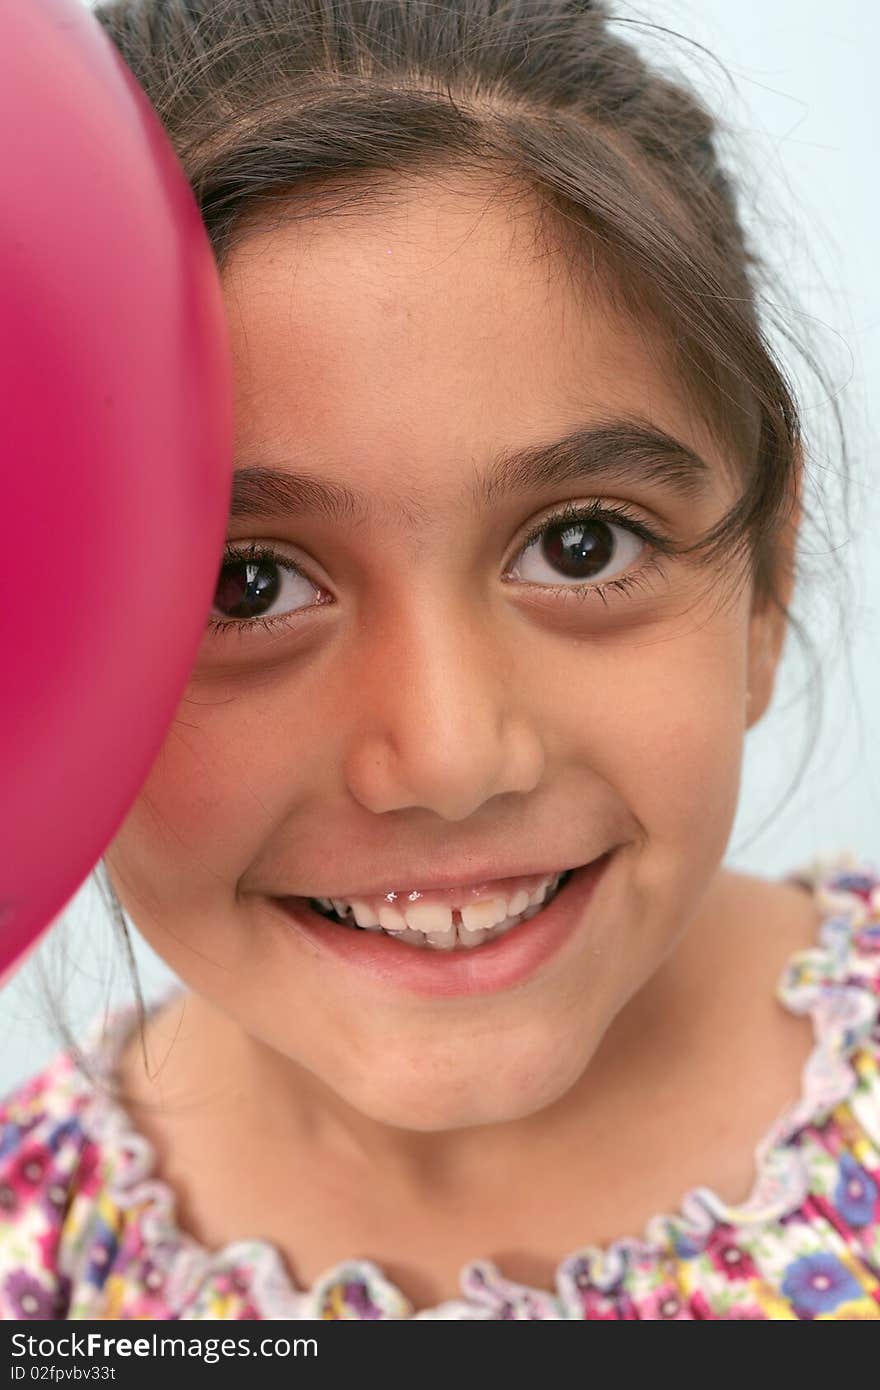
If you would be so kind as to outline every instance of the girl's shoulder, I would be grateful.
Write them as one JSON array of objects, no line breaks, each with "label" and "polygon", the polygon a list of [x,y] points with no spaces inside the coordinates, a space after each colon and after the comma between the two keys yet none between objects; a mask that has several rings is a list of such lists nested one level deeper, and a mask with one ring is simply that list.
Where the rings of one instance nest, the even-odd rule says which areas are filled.
[{"label": "girl's shoulder", "polygon": [[[583,1246],[561,1261],[553,1292],[513,1284],[489,1260],[475,1259],[462,1274],[463,1299],[415,1315],[448,1318],[880,1317],[880,867],[846,854],[819,856],[787,877],[808,891],[819,910],[816,940],[789,958],[776,991],[782,1006],[811,1018],[816,1042],[803,1074],[802,1093],[757,1145],[755,1186],[746,1204],[732,1209],[707,1187],[687,1192],[676,1215],[654,1218],[641,1238],[622,1237],[606,1248]],[[174,1193],[156,1175],[155,1154],[112,1095],[116,1064],[136,1022],[134,1008],[125,1005],[94,1021],[84,1042],[91,1078],[66,1051],[0,1101],[0,1318],[399,1318],[413,1315],[403,1294],[369,1260],[353,1259],[323,1276],[309,1292],[296,1290],[278,1252],[265,1240],[239,1240],[216,1252],[203,1249],[176,1221]]]}]

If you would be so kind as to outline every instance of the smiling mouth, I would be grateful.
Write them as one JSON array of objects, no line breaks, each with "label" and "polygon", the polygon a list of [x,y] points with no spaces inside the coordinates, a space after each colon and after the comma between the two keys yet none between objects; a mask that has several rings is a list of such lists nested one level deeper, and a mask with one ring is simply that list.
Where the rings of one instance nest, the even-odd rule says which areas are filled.
[{"label": "smiling mouth", "polygon": [[472,949],[497,939],[540,914],[561,892],[576,870],[569,870],[544,877],[529,894],[522,890],[510,896],[499,896],[461,907],[441,907],[406,903],[382,906],[377,909],[360,900],[347,901],[327,898],[309,898],[304,900],[315,914],[330,922],[358,931],[370,931],[387,936],[416,948],[449,951],[461,948]]}]

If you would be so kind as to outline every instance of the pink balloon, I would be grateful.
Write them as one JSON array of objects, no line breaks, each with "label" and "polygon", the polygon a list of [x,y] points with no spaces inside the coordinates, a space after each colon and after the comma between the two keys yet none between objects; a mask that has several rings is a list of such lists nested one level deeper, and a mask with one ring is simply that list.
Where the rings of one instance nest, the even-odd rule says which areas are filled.
[{"label": "pink balloon", "polygon": [[79,0],[2,0],[0,7],[0,437],[0,655],[0,984],[81,886],[124,821],[162,745],[192,670],[215,592],[231,495],[233,432],[231,349],[216,262],[191,189],[154,109],[95,18]]}]

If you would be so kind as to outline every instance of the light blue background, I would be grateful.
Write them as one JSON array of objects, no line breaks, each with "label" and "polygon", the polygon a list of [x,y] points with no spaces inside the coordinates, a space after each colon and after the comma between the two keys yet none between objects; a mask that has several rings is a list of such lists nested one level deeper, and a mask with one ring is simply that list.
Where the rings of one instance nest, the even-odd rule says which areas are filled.
[{"label": "light blue background", "polygon": [[[868,0],[759,0],[733,5],[727,0],[656,0],[616,10],[632,19],[662,26],[702,43],[724,63],[735,85],[707,56],[686,43],[626,26],[646,47],[690,73],[738,144],[749,185],[743,213],[759,249],[782,271],[801,313],[788,319],[795,331],[807,324],[815,346],[830,363],[846,420],[855,476],[852,535],[832,517],[833,547],[811,540],[811,584],[794,605],[823,654],[826,705],[822,734],[799,790],[779,816],[772,814],[803,756],[806,704],[797,694],[806,676],[794,643],[789,643],[774,704],[762,724],[747,736],[741,805],[726,862],[735,867],[776,877],[815,854],[849,846],[880,865],[880,547],[875,542],[880,510],[876,449],[880,376],[880,276],[877,265],[880,9]],[[72,901],[41,946],[0,996],[0,1093],[47,1061],[59,1045],[42,1008],[40,972],[44,970],[76,1031],[108,1001],[130,998],[125,966],[93,886],[88,882]],[[843,565],[852,578],[850,632],[841,638],[827,592]],[[827,435],[828,407],[815,383],[804,380],[805,419],[819,446]],[[136,938],[139,965],[148,997],[169,975],[161,962]],[[819,464],[834,467],[837,461],[819,452]],[[833,478],[829,498],[840,496]]]}]

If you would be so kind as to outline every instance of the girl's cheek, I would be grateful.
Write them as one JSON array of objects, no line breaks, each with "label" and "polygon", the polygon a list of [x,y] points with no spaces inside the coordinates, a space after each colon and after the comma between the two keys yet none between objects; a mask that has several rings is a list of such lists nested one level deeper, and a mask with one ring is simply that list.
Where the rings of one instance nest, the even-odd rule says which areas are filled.
[{"label": "girl's cheek", "polygon": [[247,770],[241,767],[237,749],[221,736],[221,725],[206,731],[188,718],[186,725],[173,725],[132,808],[114,840],[108,856],[135,888],[179,901],[213,884],[213,892],[225,881],[232,887],[249,862],[266,830],[266,806]]},{"label": "girl's cheek", "polygon": [[578,698],[560,704],[563,745],[580,750],[579,762],[607,783],[648,832],[662,838],[715,833],[735,812],[744,743],[744,639],[737,622],[730,621],[712,629],[708,625],[683,638],[657,632],[650,638],[592,655],[580,679],[574,664],[560,674],[564,688],[577,690]]}]

